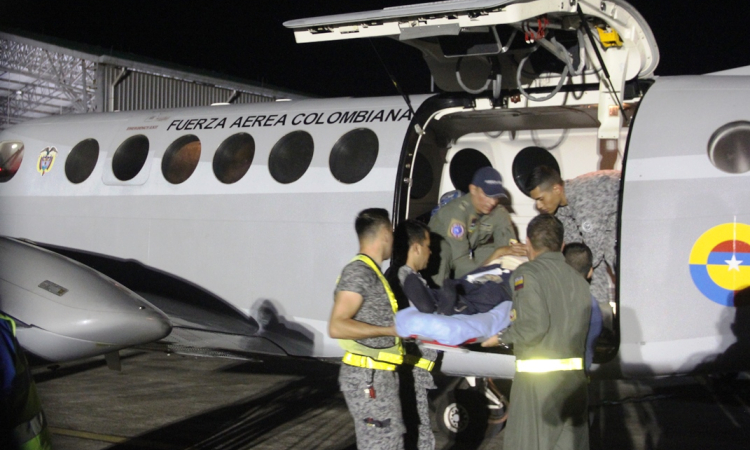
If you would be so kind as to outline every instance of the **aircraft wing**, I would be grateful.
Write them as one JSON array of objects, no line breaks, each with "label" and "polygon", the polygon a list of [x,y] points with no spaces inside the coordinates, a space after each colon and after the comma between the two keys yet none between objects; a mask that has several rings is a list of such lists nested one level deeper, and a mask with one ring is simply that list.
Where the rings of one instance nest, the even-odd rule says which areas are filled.
[{"label": "aircraft wing", "polygon": [[[269,354],[285,356],[306,344],[304,340],[294,339],[297,335],[289,330],[285,330],[271,307],[263,308],[257,313],[267,323],[262,330],[258,322],[209,292],[186,281],[131,260],[123,260],[89,253],[54,247],[53,250],[98,271],[127,286],[166,315],[172,324],[171,333],[162,337],[154,347],[173,353],[201,356],[214,356],[246,359],[255,354]],[[275,343],[281,343],[283,349]]]}]

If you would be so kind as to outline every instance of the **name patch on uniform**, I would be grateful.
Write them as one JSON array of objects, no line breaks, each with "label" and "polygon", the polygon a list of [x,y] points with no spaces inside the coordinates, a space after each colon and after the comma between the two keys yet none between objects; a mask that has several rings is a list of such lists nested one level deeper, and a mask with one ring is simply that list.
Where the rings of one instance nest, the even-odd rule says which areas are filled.
[{"label": "name patch on uniform", "polygon": [[524,277],[522,276],[518,277],[517,276],[514,280],[514,290],[517,291],[523,288],[524,286]]},{"label": "name patch on uniform", "polygon": [[465,227],[463,223],[458,221],[454,220],[451,224],[449,228],[449,233],[453,238],[459,239],[463,237],[465,233]]},{"label": "name patch on uniform", "polygon": [[478,219],[477,217],[472,217],[469,224],[469,233],[473,233],[475,231]]}]

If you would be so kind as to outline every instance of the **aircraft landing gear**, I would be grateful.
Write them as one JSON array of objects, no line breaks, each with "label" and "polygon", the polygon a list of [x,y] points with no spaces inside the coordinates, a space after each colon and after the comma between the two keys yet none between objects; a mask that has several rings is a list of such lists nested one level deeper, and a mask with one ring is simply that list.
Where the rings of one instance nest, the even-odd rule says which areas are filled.
[{"label": "aircraft landing gear", "polygon": [[[509,402],[507,398],[491,378],[486,378],[485,396],[488,400],[487,407],[489,411],[487,430],[485,434],[485,439],[493,437],[502,431],[505,427],[507,421],[509,408]],[[509,384],[508,391],[509,393]]]},{"label": "aircraft landing gear", "polygon": [[505,397],[490,379],[479,379],[472,377],[454,379],[445,390],[436,400],[435,405],[436,409],[435,416],[438,428],[443,434],[450,438],[463,441],[478,440],[497,435],[504,428],[507,417],[508,403]]}]

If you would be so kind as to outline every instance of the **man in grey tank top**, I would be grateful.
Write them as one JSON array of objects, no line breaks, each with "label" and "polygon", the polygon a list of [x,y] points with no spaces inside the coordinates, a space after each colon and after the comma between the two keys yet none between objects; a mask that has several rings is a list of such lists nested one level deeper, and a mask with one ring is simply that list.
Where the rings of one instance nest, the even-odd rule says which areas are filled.
[{"label": "man in grey tank top", "polygon": [[380,271],[380,265],[391,256],[393,239],[392,226],[386,210],[373,208],[360,212],[355,222],[355,226],[360,244],[359,255],[343,269],[334,293],[334,305],[329,324],[329,335],[339,340],[341,346],[347,350],[339,373],[339,383],[355,425],[358,449],[400,450],[404,448],[403,434],[405,430],[399,398],[399,386],[396,368],[403,360],[403,350],[395,329],[395,299],[387,282]]}]

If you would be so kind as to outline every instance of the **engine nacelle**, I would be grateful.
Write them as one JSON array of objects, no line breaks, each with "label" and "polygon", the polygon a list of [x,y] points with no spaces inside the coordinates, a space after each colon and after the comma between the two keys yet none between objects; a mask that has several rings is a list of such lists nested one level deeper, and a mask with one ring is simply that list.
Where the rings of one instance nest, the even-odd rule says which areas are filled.
[{"label": "engine nacelle", "polygon": [[171,331],[172,326],[166,315],[141,297],[115,281],[88,267],[61,255],[18,240],[0,237],[0,310],[18,321],[17,336],[20,343],[30,353],[49,361],[60,362],[109,353],[127,347],[149,343],[166,337]]}]

